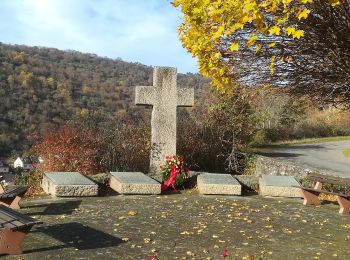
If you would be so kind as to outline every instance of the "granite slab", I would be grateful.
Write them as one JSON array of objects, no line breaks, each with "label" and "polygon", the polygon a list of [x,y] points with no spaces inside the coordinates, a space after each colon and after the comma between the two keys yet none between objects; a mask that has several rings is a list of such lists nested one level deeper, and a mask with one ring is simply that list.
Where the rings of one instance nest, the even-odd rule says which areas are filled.
[{"label": "granite slab", "polygon": [[111,172],[110,185],[111,188],[121,194],[161,194],[161,184],[155,180],[140,172]]},{"label": "granite slab", "polygon": [[259,194],[265,196],[288,197],[302,197],[302,195],[299,187],[300,185],[293,176],[280,176],[266,175],[262,175],[262,176],[259,180]]},{"label": "granite slab", "polygon": [[230,174],[210,173],[201,173],[197,178],[197,184],[199,192],[199,193],[204,194],[229,195],[241,195],[241,186],[239,182],[231,175]]},{"label": "granite slab", "polygon": [[47,172],[49,173],[44,173],[41,186],[45,192],[54,196],[59,197],[75,197],[90,196],[94,196],[98,195],[98,185],[83,175],[78,172]]}]

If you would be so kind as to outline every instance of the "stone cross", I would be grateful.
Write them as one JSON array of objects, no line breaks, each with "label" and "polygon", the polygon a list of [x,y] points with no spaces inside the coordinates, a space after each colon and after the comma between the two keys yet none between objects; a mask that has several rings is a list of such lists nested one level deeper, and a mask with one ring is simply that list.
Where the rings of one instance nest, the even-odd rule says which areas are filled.
[{"label": "stone cross", "polygon": [[186,107],[193,106],[194,102],[194,88],[177,88],[177,73],[176,68],[166,67],[155,67],[153,74],[153,87],[143,86],[136,87],[135,103],[138,105],[152,105],[153,107],[151,123],[151,143],[152,143],[150,159],[150,175],[153,175],[157,180],[161,179],[160,173],[160,167],[163,163],[166,155],[176,155],[176,133],[177,107],[180,106]]}]

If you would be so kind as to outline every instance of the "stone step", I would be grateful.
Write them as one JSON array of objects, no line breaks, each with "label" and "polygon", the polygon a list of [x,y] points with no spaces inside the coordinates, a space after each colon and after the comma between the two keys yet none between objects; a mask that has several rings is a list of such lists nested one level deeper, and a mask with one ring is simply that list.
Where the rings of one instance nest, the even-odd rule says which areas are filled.
[{"label": "stone step", "polygon": [[199,192],[199,193],[203,194],[222,195],[241,195],[241,186],[239,182],[231,175],[230,174],[210,173],[200,173],[200,174],[197,178],[197,184]]},{"label": "stone step", "polygon": [[111,188],[121,194],[143,194],[147,195],[156,194],[161,194],[161,184],[155,180],[151,178],[140,172],[111,172],[110,185]]},{"label": "stone step", "polygon": [[78,172],[47,172],[49,173],[44,173],[41,186],[45,192],[54,196],[61,197],[73,197],[94,196],[98,196],[98,185],[89,179]]},{"label": "stone step", "polygon": [[259,180],[259,194],[263,196],[286,197],[302,197],[302,195],[299,187],[300,185],[293,176],[282,176],[266,175],[262,175],[260,179]]}]

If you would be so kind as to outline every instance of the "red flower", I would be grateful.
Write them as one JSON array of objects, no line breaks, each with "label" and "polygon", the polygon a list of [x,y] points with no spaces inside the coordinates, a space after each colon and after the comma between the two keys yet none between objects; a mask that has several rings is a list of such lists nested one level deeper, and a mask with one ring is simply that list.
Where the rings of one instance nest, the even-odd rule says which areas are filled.
[{"label": "red flower", "polygon": [[160,166],[160,170],[161,169],[164,167]]},{"label": "red flower", "polygon": [[183,156],[179,156],[179,158],[178,158],[181,163],[184,159],[184,157]]},{"label": "red flower", "polygon": [[165,157],[166,159],[170,159],[170,157],[168,156]]},{"label": "red flower", "polygon": [[176,159],[176,155],[175,156],[174,154],[173,159]]},{"label": "red flower", "polygon": [[229,255],[227,250],[226,249],[222,251],[221,256],[225,258],[229,256],[227,255]]}]

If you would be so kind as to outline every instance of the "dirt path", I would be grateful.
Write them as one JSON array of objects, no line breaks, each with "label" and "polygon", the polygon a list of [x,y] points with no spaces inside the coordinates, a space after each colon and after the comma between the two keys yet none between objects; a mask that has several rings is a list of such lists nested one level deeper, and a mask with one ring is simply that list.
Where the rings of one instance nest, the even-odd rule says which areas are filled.
[{"label": "dirt path", "polygon": [[319,169],[333,171],[336,175],[344,177],[350,177],[350,158],[345,157],[342,152],[345,149],[350,147],[350,141],[339,141],[337,142],[330,142],[318,144],[314,144],[298,145],[286,147],[280,147],[272,149],[262,153],[261,154],[265,156],[277,158],[282,158],[287,160],[294,161]]}]

